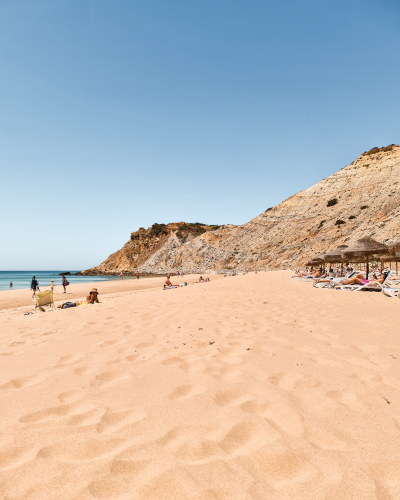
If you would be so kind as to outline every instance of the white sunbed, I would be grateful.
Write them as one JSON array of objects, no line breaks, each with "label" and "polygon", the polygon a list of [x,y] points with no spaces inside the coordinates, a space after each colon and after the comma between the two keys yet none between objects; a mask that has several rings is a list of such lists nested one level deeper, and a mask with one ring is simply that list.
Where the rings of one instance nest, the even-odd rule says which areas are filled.
[{"label": "white sunbed", "polygon": [[324,282],[314,283],[314,287],[319,288],[333,288],[341,283],[343,280],[348,279],[354,276],[358,272],[354,271],[350,273],[348,273],[345,277],[339,278],[332,278],[326,277],[328,278],[325,278],[330,280],[329,282],[325,281]]},{"label": "white sunbed", "polygon": [[352,291],[373,290],[377,290],[381,291],[387,288],[388,288],[388,286],[387,282],[389,277],[391,273],[390,269],[384,280],[382,284],[378,282],[372,283],[374,284],[368,283],[367,283],[363,285],[356,284],[352,285],[343,285],[342,284],[341,289],[345,291]]},{"label": "white sunbed", "polygon": [[383,294],[384,294],[389,297],[396,298],[396,297],[400,299],[400,288],[396,288],[388,287],[382,290]]}]

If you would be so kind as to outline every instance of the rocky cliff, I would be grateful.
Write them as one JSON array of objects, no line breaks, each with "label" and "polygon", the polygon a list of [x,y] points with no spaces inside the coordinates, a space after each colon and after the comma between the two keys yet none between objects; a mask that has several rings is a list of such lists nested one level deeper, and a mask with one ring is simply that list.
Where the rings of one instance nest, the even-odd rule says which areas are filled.
[{"label": "rocky cliff", "polygon": [[181,269],[185,272],[207,272],[234,269],[265,269],[288,268],[302,264],[312,256],[323,251],[327,251],[341,244],[350,244],[361,237],[369,235],[378,240],[392,241],[400,236],[400,146],[392,145],[385,148],[375,148],[364,153],[353,162],[336,173],[305,190],[300,192],[241,226],[211,226],[199,225],[202,229],[183,232],[178,228],[184,223],[164,225],[165,232],[156,236],[151,228],[132,233],[130,241],[120,250],[108,258],[103,264],[83,273],[88,274],[138,270],[143,273],[162,273]]}]

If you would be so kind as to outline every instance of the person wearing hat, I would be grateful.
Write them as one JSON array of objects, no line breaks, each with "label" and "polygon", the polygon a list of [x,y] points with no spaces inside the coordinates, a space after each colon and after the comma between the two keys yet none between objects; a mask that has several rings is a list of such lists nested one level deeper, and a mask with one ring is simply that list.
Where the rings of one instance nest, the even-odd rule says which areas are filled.
[{"label": "person wearing hat", "polygon": [[88,304],[94,304],[95,302],[100,303],[98,299],[98,292],[97,288],[92,288],[92,289],[86,299]]},{"label": "person wearing hat", "polygon": [[54,290],[54,282],[53,278],[50,282],[50,287],[53,292]]}]

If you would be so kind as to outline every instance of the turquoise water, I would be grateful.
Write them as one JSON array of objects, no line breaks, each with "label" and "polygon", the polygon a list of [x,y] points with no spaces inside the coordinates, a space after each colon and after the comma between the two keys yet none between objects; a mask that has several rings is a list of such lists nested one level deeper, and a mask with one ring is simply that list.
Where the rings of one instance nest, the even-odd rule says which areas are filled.
[{"label": "turquoise water", "polygon": [[[54,285],[61,287],[62,277],[58,274],[63,271],[0,271],[0,290],[21,289],[30,288],[32,278],[34,275],[39,283],[40,289],[47,289],[49,286],[51,278],[54,280]],[[65,277],[72,284],[114,280],[119,279],[117,276],[79,276],[69,275]],[[10,281],[14,285],[10,288]],[[69,271],[72,273],[79,272],[77,271]]]}]

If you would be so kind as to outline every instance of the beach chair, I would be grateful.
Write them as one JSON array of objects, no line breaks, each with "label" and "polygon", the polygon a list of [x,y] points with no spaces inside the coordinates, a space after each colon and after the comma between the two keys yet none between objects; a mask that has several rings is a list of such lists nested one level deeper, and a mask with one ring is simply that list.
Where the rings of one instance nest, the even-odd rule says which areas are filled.
[{"label": "beach chair", "polygon": [[381,291],[388,287],[387,283],[391,273],[391,269],[386,276],[382,284],[380,283],[376,283],[372,284],[368,283],[363,285],[343,285],[342,284],[341,289],[345,291],[362,291],[367,290],[374,291],[378,290]]},{"label": "beach chair", "polygon": [[387,287],[382,290],[383,294],[384,294],[389,297],[396,298],[396,297],[400,299],[400,288],[395,288]]},{"label": "beach chair", "polygon": [[37,293],[35,296],[35,311],[39,308],[43,308],[43,306],[48,306],[52,309],[55,310],[55,305],[53,299],[53,291],[51,290],[47,290]]},{"label": "beach chair", "polygon": [[345,277],[339,278],[332,278],[326,277],[328,278],[325,278],[331,280],[328,282],[324,282],[316,283],[315,282],[313,286],[317,288],[334,288],[342,282],[343,280],[348,279],[352,277],[356,274],[357,274],[356,271],[352,271],[354,272],[348,273]]}]

